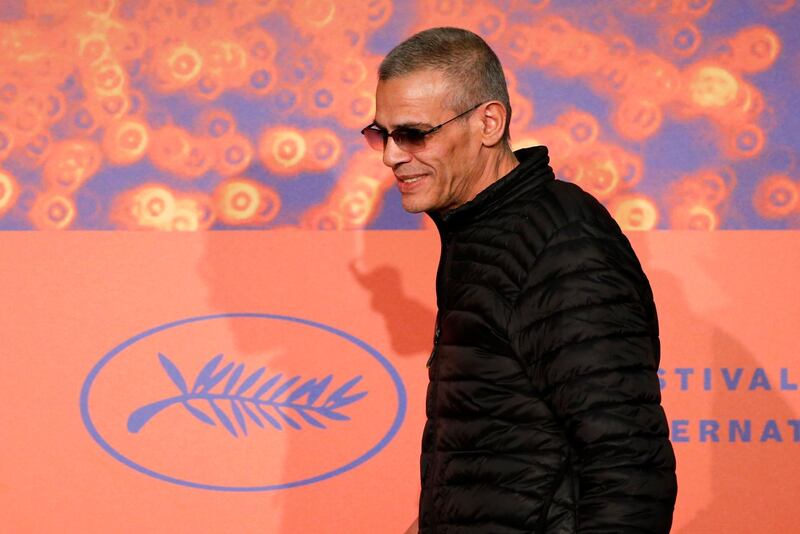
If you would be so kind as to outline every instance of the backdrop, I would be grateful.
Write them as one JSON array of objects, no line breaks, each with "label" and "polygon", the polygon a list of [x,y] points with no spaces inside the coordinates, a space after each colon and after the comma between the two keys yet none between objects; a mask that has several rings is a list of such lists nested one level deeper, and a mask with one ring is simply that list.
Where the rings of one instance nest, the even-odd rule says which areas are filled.
[{"label": "backdrop", "polygon": [[558,176],[578,183],[606,203],[624,227],[632,229],[793,228],[797,226],[798,76],[798,11],[793,0],[618,0],[605,2],[497,0],[421,0],[416,2],[319,0],[185,0],[5,0],[0,7],[0,227],[7,229],[196,229],[301,227],[312,228],[418,228],[421,218],[401,213],[390,175],[357,133],[373,119],[376,68],[384,53],[414,31],[437,25],[460,25],[480,33],[492,45],[507,68],[513,110],[512,137],[515,145],[548,144]]},{"label": "backdrop", "polygon": [[506,67],[511,91],[513,145],[547,144],[558,177],[578,183],[601,200],[628,233],[654,288],[662,325],[663,357],[660,378],[680,473],[675,532],[790,532],[797,529],[793,507],[800,490],[800,371],[796,363],[796,327],[800,314],[797,151],[800,11],[793,0],[490,1],[333,1],[5,0],[0,7],[0,230],[0,399],[0,505],[3,529],[13,532],[403,532],[416,514],[419,442],[435,303],[432,291],[439,241],[426,218],[403,213],[391,175],[357,133],[373,119],[375,71],[382,56],[406,36],[433,25],[457,25],[477,31],[494,47]]}]

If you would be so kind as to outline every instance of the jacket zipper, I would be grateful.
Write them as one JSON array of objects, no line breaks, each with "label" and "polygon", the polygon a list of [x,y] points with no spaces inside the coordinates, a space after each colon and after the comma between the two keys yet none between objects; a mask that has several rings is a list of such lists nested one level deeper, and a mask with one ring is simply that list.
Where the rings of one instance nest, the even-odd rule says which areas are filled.
[{"label": "jacket zipper", "polygon": [[[434,404],[432,412],[434,418],[438,418],[438,386],[439,362],[437,358],[441,334],[441,323],[447,305],[446,280],[449,267],[450,245],[450,234],[443,229],[441,233],[442,249],[440,257],[440,267],[437,273],[436,287],[437,293],[437,312],[432,351],[427,363],[430,378],[434,386],[432,400]],[[433,456],[430,468],[431,479],[430,480],[432,493],[428,495],[431,502],[435,502],[437,489],[436,478],[438,473],[439,455],[437,454],[438,422],[436,423],[432,443]],[[434,533],[436,528],[434,524]]]},{"label": "jacket zipper", "polygon": [[450,234],[443,229],[441,233],[442,249],[440,256],[440,261],[439,272],[437,272],[437,282],[436,286],[438,299],[437,305],[438,309],[437,312],[432,350],[426,364],[426,368],[431,368],[437,354],[441,332],[441,319],[447,304],[446,283],[449,264],[450,246]]},{"label": "jacket zipper", "polygon": [[441,334],[441,329],[439,325],[438,313],[436,322],[434,335],[433,346],[429,359],[427,360],[426,367],[430,368],[433,362],[437,352],[439,343],[439,339]]}]

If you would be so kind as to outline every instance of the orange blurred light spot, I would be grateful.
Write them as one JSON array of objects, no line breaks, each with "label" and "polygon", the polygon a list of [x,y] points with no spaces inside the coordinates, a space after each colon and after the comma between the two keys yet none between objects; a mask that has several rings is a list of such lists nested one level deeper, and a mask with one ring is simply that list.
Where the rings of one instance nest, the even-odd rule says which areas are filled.
[{"label": "orange blurred light spot", "polygon": [[44,167],[42,172],[43,182],[50,187],[59,189],[66,192],[72,192],[76,190],[98,171],[102,160],[102,152],[96,143],[86,140],[79,141],[62,141],[54,144],[44,163]]},{"label": "orange blurred light spot", "polygon": [[70,197],[60,193],[46,192],[37,196],[29,213],[29,218],[34,228],[41,230],[60,230],[68,228],[74,221],[76,215],[76,211],[74,203]]},{"label": "orange blurred light spot", "polygon": [[754,124],[744,124],[735,128],[728,133],[728,138],[725,151],[733,157],[740,158],[750,158],[756,156],[762,151],[765,141],[765,135],[762,129],[758,126]]},{"label": "orange blurred light spot", "polygon": [[517,132],[528,128],[529,124],[533,121],[534,115],[534,105],[532,101],[526,97],[513,91],[510,95],[510,100],[513,104],[511,122],[511,131]]},{"label": "orange blurred light spot", "polygon": [[337,117],[343,126],[347,128],[361,128],[371,122],[374,116],[375,110],[375,98],[374,91],[363,90],[358,90],[346,100],[343,106],[337,110]]},{"label": "orange blurred light spot", "polygon": [[250,74],[247,88],[253,93],[259,95],[264,95],[271,92],[275,87],[276,75],[273,67],[264,67],[262,66],[252,71]]},{"label": "orange blurred light spot", "polygon": [[661,125],[663,118],[661,107],[655,103],[645,98],[630,97],[622,101],[612,117],[612,122],[616,130],[624,137],[639,141],[649,138],[657,132]]},{"label": "orange blurred light spot", "polygon": [[704,203],[713,207],[718,206],[730,196],[735,185],[735,177],[732,177],[729,182],[721,174],[710,172],[703,172],[695,177],[703,192],[703,197]]},{"label": "orange blurred light spot", "polygon": [[512,139],[512,146],[515,150],[531,146],[538,146],[543,145],[548,147],[552,165],[554,169],[560,169],[571,157],[575,151],[575,144],[570,135],[563,128],[556,126],[546,126],[521,135]]},{"label": "orange blurred light spot", "polygon": [[168,229],[178,231],[195,231],[208,229],[213,222],[213,209],[211,206],[210,200],[206,195],[198,194],[181,197],[176,200],[174,213]]},{"label": "orange blurred light spot", "polygon": [[257,216],[257,223],[264,224],[271,222],[276,217],[280,210],[281,204],[281,200],[279,194],[274,189],[264,186],[260,189],[261,199]]},{"label": "orange blurred light spot", "polygon": [[584,180],[585,168],[585,163],[578,158],[572,158],[557,168],[559,178],[566,181],[577,184],[581,184]]},{"label": "orange blurred light spot", "polygon": [[80,105],[71,113],[71,123],[72,129],[84,135],[89,135],[95,132],[99,126],[99,123],[97,119],[97,111],[91,107],[84,105]]},{"label": "orange blurred light spot", "polygon": [[110,27],[108,31],[108,39],[116,59],[123,62],[133,60],[142,56],[146,48],[147,40],[146,36],[142,28],[138,28],[132,25]]},{"label": "orange blurred light spot", "polygon": [[0,216],[4,215],[15,204],[19,194],[19,187],[14,177],[6,171],[0,169]]},{"label": "orange blurred light spot", "polygon": [[666,28],[665,37],[667,42],[674,53],[682,57],[688,57],[694,54],[698,49],[702,42],[702,36],[698,28],[692,22],[683,22]]},{"label": "orange blurred light spot", "polygon": [[341,214],[325,205],[315,206],[304,213],[301,220],[300,225],[303,228],[315,230],[340,230],[344,229],[344,221]]},{"label": "orange blurred light spot", "polygon": [[216,144],[216,160],[213,168],[222,176],[234,176],[243,172],[250,166],[253,155],[253,146],[249,139],[238,133],[234,133],[219,140]]},{"label": "orange blurred light spot", "polygon": [[333,21],[337,6],[333,0],[301,0],[290,3],[289,15],[295,25],[303,32],[316,32]]},{"label": "orange blurred light spot", "polygon": [[312,171],[322,171],[327,170],[336,165],[339,160],[342,151],[341,142],[334,132],[328,129],[320,128],[316,128],[306,132],[307,149],[305,166]]},{"label": "orange blurred light spot", "polygon": [[778,35],[770,28],[763,26],[754,26],[741,31],[733,38],[731,43],[733,64],[734,68],[746,72],[759,72],[769,69],[775,62],[781,50],[781,41]]},{"label": "orange blurred light spot", "polygon": [[471,28],[485,40],[491,42],[497,40],[505,31],[507,18],[505,12],[489,3],[476,5],[463,23],[465,27]]},{"label": "orange blurred light spot", "polygon": [[206,73],[198,79],[196,83],[192,88],[192,94],[197,97],[204,100],[212,101],[219,97],[225,89],[225,86],[219,76],[210,73]]},{"label": "orange blurred light spot", "polygon": [[342,61],[337,63],[335,70],[338,81],[349,86],[356,86],[366,81],[369,71],[363,59],[355,56],[349,56]]},{"label": "orange blurred light spot", "polygon": [[618,172],[621,182],[620,187],[627,189],[632,187],[639,183],[642,177],[644,165],[641,156],[626,151],[616,146],[609,146],[610,155]]},{"label": "orange blurred light spot", "polygon": [[167,62],[175,79],[185,82],[191,80],[199,74],[202,64],[202,59],[198,51],[191,47],[184,45],[178,47],[167,56]]},{"label": "orange blurred light spot", "polygon": [[123,68],[119,63],[107,59],[94,69],[91,81],[91,88],[96,94],[105,95],[113,94],[119,91],[125,84],[127,77]]},{"label": "orange blurred light spot", "polygon": [[707,14],[714,4],[714,0],[673,0],[672,11],[683,15],[687,15],[691,17],[701,17]]},{"label": "orange blurred light spot", "polygon": [[105,122],[106,119],[120,118],[128,111],[130,104],[129,98],[122,94],[115,94],[111,95],[102,96],[99,102],[100,108],[105,117],[98,117],[98,120]]},{"label": "orange blurred light spot", "polygon": [[300,106],[303,100],[303,95],[295,88],[291,86],[285,85],[275,89],[275,111],[283,115],[289,114],[297,110]]},{"label": "orange blurred light spot", "polygon": [[202,138],[192,137],[189,151],[185,158],[181,161],[178,168],[172,171],[178,175],[188,178],[197,178],[209,171],[215,162],[215,147],[213,142],[206,138]]},{"label": "orange blurred light spot", "polygon": [[699,203],[713,208],[719,205],[729,197],[735,185],[736,179],[732,171],[720,172],[705,170],[684,177],[673,186],[674,192],[678,199],[678,203],[683,204]]},{"label": "orange blurred light spot", "polygon": [[79,54],[86,65],[91,65],[109,57],[111,52],[111,48],[104,35],[92,35],[79,38]]},{"label": "orange blurred light spot", "polygon": [[167,92],[175,91],[191,84],[201,75],[203,64],[203,59],[198,50],[186,44],[175,44],[155,51],[155,66],[154,71],[155,81],[160,89]]},{"label": "orange blurred light spot", "polygon": [[646,196],[637,194],[619,197],[612,202],[609,210],[623,231],[646,231],[653,230],[656,226],[658,222],[658,210],[653,200]]},{"label": "orange blurred light spot", "polygon": [[307,149],[307,143],[301,131],[291,127],[279,127],[267,128],[261,135],[258,145],[259,156],[263,164],[269,171],[281,175],[290,175],[301,171]]},{"label": "orange blurred light spot", "polygon": [[705,65],[691,69],[687,72],[688,92],[691,103],[701,108],[722,108],[731,103],[736,97],[739,86],[739,80],[728,70],[719,66]]},{"label": "orange blurred light spot", "polygon": [[247,32],[240,40],[249,56],[258,63],[264,65],[272,63],[277,53],[278,47],[277,43],[274,37],[266,31],[260,28]]},{"label": "orange blurred light spot", "polygon": [[531,31],[529,26],[521,24],[511,24],[505,34],[504,39],[502,44],[507,54],[519,63],[526,61],[532,52],[532,48],[531,39],[529,35]]},{"label": "orange blurred light spot", "polygon": [[259,223],[267,223],[276,217],[280,209],[281,202],[277,192],[249,178],[226,179],[218,185],[214,193],[214,202],[218,219],[225,223],[235,225]]},{"label": "orange blurred light spot", "polygon": [[575,30],[567,20],[561,17],[554,16],[550,16],[543,19],[533,28],[528,36],[530,40],[530,53],[528,57],[528,63],[538,67],[545,67],[550,65],[559,58],[562,53],[563,44],[570,41]]},{"label": "orange blurred light spot", "polygon": [[393,0],[369,0],[366,4],[366,16],[369,28],[376,29],[384,25],[390,18],[393,12]]},{"label": "orange blurred light spot", "polygon": [[22,153],[22,161],[24,165],[33,168],[41,166],[48,156],[53,145],[51,137],[48,133],[41,133],[35,135],[24,143]]},{"label": "orange blurred light spot", "polygon": [[335,109],[337,105],[337,101],[345,91],[336,87],[329,81],[323,80],[310,86],[307,95],[305,99],[307,107],[306,113],[310,116],[325,116],[331,114]]},{"label": "orange blurred light spot", "polygon": [[556,57],[558,71],[562,76],[575,77],[594,72],[604,60],[606,55],[602,41],[598,37],[586,32],[574,31],[567,34],[564,39],[559,42],[559,51]]},{"label": "orange blurred light spot", "polygon": [[236,119],[231,113],[223,109],[207,109],[201,115],[198,121],[198,128],[200,135],[207,136],[213,138],[219,138],[234,133],[236,129]]},{"label": "orange blurred light spot", "polygon": [[187,155],[191,145],[190,134],[182,128],[172,125],[167,125],[160,129],[151,132],[151,142],[149,146],[148,154],[154,165],[160,168],[168,170],[177,167],[179,161]]},{"label": "orange blurred light spot", "polygon": [[120,227],[126,229],[168,229],[175,213],[176,198],[173,192],[167,186],[160,184],[145,184],[119,196],[115,201],[111,211],[110,218]]},{"label": "orange blurred light spot", "polygon": [[591,82],[594,87],[601,92],[615,94],[628,92],[632,83],[632,79],[630,61],[609,57],[609,59],[600,64],[595,72]]},{"label": "orange blurred light spot", "polygon": [[149,129],[143,120],[131,117],[112,122],[105,130],[102,145],[107,158],[112,163],[120,165],[128,165],[140,160],[146,154],[150,138]]},{"label": "orange blurred light spot", "polygon": [[224,80],[225,85],[229,87],[238,87],[242,85],[246,82],[249,68],[249,58],[247,52],[241,43],[234,41],[223,41],[217,40],[210,43],[206,61],[206,67],[208,70]]},{"label": "orange blurred light spot", "polygon": [[782,13],[787,11],[796,5],[796,0],[766,0],[766,8],[775,13]]},{"label": "orange blurred light spot", "polygon": [[753,199],[753,204],[758,214],[767,219],[779,219],[784,218],[797,211],[800,201],[800,185],[788,176],[780,174],[766,177],[757,186]]},{"label": "orange blurred light spot", "polygon": [[709,231],[718,229],[719,223],[719,216],[713,208],[704,204],[698,203],[699,204],[678,205],[670,211],[670,221],[672,229],[692,230]]},{"label": "orange blurred light spot", "polygon": [[365,226],[370,216],[373,212],[373,208],[375,203],[373,197],[363,191],[348,191],[343,193],[339,201],[337,208],[342,215],[347,228],[359,228]]},{"label": "orange blurred light spot", "polygon": [[23,135],[30,135],[38,132],[42,129],[44,122],[43,117],[39,114],[26,110],[19,110],[16,115],[14,122],[14,126],[19,133]]},{"label": "orange blurred light spot", "polygon": [[619,174],[613,163],[610,159],[595,159],[586,166],[585,173],[581,185],[594,196],[602,201],[606,200],[615,194],[619,188],[620,184],[620,179]]},{"label": "orange blurred light spot", "polygon": [[627,89],[631,92],[631,97],[642,97],[655,103],[669,102],[676,96],[681,84],[681,74],[677,67],[668,61],[654,54],[643,54],[634,60],[629,74],[634,78]]},{"label": "orange blurred light spot", "polygon": [[561,115],[557,120],[557,125],[564,129],[570,136],[575,145],[586,145],[594,143],[598,139],[600,127],[598,120],[590,113],[579,110],[571,110]]}]

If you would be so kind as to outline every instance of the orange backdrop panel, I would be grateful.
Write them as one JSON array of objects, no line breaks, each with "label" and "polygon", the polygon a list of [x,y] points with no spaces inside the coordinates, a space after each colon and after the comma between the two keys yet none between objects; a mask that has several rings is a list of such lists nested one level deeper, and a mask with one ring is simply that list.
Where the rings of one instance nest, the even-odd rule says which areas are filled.
[{"label": "orange backdrop panel", "polygon": [[[0,337],[4,351],[0,363],[2,450],[0,457],[0,498],[4,530],[12,532],[402,532],[416,514],[419,439],[424,415],[425,367],[435,309],[433,284],[439,242],[433,232],[273,232],[158,234],[100,232],[0,234]],[[797,232],[684,233],[671,231],[635,234],[631,237],[654,287],[662,325],[662,386],[679,464],[679,494],[674,532],[790,532],[794,527],[793,497],[800,489],[800,397],[795,335],[800,309],[800,288],[792,282],[800,257]],[[218,355],[219,383],[209,386],[201,370]],[[274,378],[259,404],[251,399]]]}]

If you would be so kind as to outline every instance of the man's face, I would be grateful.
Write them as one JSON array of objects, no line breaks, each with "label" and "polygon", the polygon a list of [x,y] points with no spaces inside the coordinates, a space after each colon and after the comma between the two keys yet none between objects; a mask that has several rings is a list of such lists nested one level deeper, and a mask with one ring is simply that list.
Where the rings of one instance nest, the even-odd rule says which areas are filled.
[{"label": "man's face", "polygon": [[[408,212],[443,211],[455,208],[472,199],[478,192],[475,187],[482,170],[477,158],[481,147],[480,122],[473,114],[467,114],[464,119],[456,120],[427,136],[422,147],[413,151],[402,150],[390,136],[383,151],[383,162],[393,170],[402,199],[403,208]],[[425,70],[379,82],[377,87],[375,124],[391,132],[400,127],[428,130],[450,119],[465,110],[452,110],[446,106],[448,87],[442,74],[435,71]]]}]

